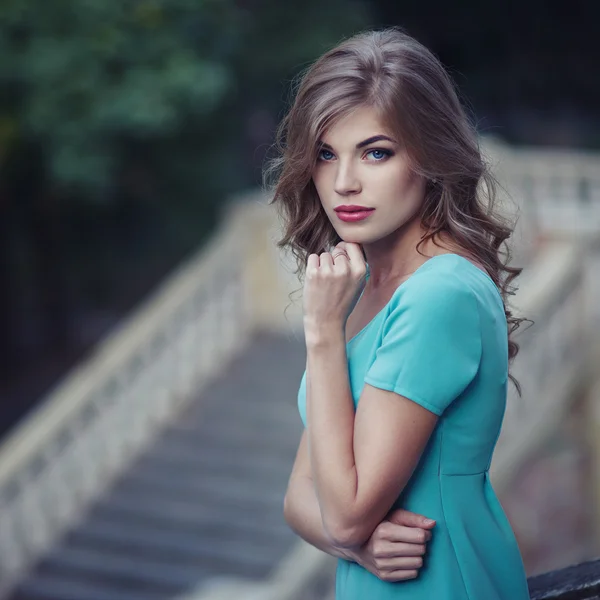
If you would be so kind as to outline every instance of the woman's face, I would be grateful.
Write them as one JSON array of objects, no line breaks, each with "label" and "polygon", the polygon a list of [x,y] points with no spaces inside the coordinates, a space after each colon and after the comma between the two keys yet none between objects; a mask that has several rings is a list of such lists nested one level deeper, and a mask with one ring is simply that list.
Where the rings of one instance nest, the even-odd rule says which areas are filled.
[{"label": "woman's face", "polygon": [[345,241],[367,244],[383,239],[411,221],[421,207],[425,192],[425,179],[412,171],[405,151],[381,120],[376,110],[370,107],[361,107],[337,122],[329,129],[321,140],[322,144],[313,174],[313,181],[325,211],[340,238]]}]

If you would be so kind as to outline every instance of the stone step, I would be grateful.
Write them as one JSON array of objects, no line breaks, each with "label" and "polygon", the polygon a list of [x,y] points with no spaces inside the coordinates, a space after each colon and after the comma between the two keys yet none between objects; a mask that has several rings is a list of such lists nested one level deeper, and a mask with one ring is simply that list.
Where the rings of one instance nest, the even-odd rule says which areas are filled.
[{"label": "stone step", "polygon": [[233,415],[253,428],[278,426],[283,427],[301,427],[301,420],[296,408],[296,397],[290,398],[264,398],[260,400],[243,398],[220,403],[212,403],[207,406],[194,406],[189,412],[185,420],[178,421],[176,427],[189,429],[224,421],[229,421]]},{"label": "stone step", "polygon": [[163,593],[153,591],[149,589],[141,591],[117,589],[100,583],[87,580],[81,580],[61,578],[56,575],[36,575],[21,584],[12,596],[12,600],[167,600],[168,596]]},{"label": "stone step", "polygon": [[73,574],[78,579],[94,581],[113,588],[126,587],[137,590],[151,588],[158,592],[176,594],[196,586],[202,581],[210,577],[213,571],[208,564],[183,564],[179,561],[154,561],[142,556],[138,556],[124,552],[108,552],[101,548],[81,546],[72,544],[56,547],[39,567],[39,574],[61,575],[66,578]]},{"label": "stone step", "polygon": [[187,530],[178,530],[127,523],[96,519],[82,525],[67,536],[65,543],[104,549],[108,552],[128,552],[137,556],[146,556],[152,560],[180,560],[185,563],[210,564],[219,565],[218,572],[222,571],[221,565],[226,565],[230,561],[235,563],[246,564],[253,570],[267,571],[277,548],[286,548],[293,540],[292,532],[277,536],[267,530],[266,535],[254,535],[251,540],[243,531],[231,529],[223,531],[221,536],[203,535]]},{"label": "stone step", "polygon": [[[298,427],[279,429],[272,428],[262,429],[249,429],[243,422],[220,427],[207,427],[191,432],[171,429],[165,436],[165,440],[168,444],[169,438],[176,438],[179,444],[188,448],[190,452],[204,452],[208,453],[217,448],[226,447],[246,452],[253,452],[257,450],[269,450],[276,453],[280,448],[289,449],[296,449],[302,429]],[[232,415],[233,420],[236,415]]]},{"label": "stone step", "polygon": [[290,474],[290,461],[295,453],[296,449],[286,455],[281,453],[275,454],[266,452],[258,455],[248,453],[232,452],[228,449],[219,452],[218,456],[177,451],[173,446],[168,447],[163,445],[146,454],[135,466],[136,471],[141,472],[168,471],[169,477],[185,479],[200,473],[209,478],[226,472],[230,477],[242,478],[246,477],[260,483],[265,475],[269,478],[273,476],[278,477],[280,481],[287,481]]},{"label": "stone step", "polygon": [[302,428],[295,398],[305,358],[302,343],[277,335],[257,335],[244,353],[230,363],[224,375],[215,380],[188,408],[156,438],[141,456],[92,506],[82,522],[67,534],[37,566],[9,600],[170,600],[214,578],[264,580],[296,542],[296,538],[283,519],[283,500]]},{"label": "stone step", "polygon": [[146,494],[150,493],[154,496],[196,499],[203,505],[217,504],[222,506],[232,504],[236,506],[250,506],[263,507],[267,510],[281,510],[285,489],[285,483],[274,478],[268,479],[264,476],[264,481],[259,485],[253,480],[238,479],[227,476],[204,478],[200,474],[188,479],[167,477],[161,472],[138,471],[137,469],[128,474],[127,478],[118,485],[118,491],[134,494],[140,494],[145,501],[153,502]]},{"label": "stone step", "polygon": [[272,513],[264,510],[251,510],[239,505],[231,507],[215,506],[204,506],[194,502],[177,499],[154,498],[152,503],[141,501],[139,495],[121,493],[112,495],[98,502],[88,518],[121,519],[124,523],[138,521],[149,525],[158,524],[176,529],[184,528],[201,532],[208,529],[214,535],[227,526],[233,526],[248,535],[254,536],[266,531],[271,535],[277,534],[287,528],[281,510]]},{"label": "stone step", "polygon": [[300,430],[297,435],[281,448],[274,448],[270,445],[264,444],[250,448],[245,447],[239,444],[223,444],[216,451],[214,441],[203,440],[200,435],[196,441],[180,436],[166,437],[156,442],[156,446],[146,456],[165,456],[178,457],[184,455],[189,458],[185,461],[193,461],[195,456],[209,457],[215,461],[219,461],[222,457],[225,462],[231,462],[237,459],[249,461],[255,460],[258,465],[266,457],[280,460],[284,463],[287,462],[291,465],[295,456],[301,433]]}]

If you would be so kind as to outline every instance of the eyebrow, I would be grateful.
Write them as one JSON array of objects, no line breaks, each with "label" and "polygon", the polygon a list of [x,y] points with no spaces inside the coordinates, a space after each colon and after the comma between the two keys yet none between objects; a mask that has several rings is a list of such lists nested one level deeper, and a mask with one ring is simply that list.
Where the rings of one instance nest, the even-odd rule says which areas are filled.
[{"label": "eyebrow", "polygon": [[[360,149],[373,143],[380,141],[388,141],[394,143],[398,143],[390,137],[383,135],[377,135],[371,137],[356,144],[356,149]],[[330,145],[320,141],[320,146],[325,149],[331,150],[333,149]]]}]

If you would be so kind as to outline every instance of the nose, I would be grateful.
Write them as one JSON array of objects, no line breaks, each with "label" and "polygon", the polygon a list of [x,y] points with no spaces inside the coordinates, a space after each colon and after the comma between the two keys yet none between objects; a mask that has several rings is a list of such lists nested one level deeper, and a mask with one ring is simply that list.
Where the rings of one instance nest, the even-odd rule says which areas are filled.
[{"label": "nose", "polygon": [[339,161],[334,184],[334,189],[336,193],[343,196],[357,193],[361,191],[361,185],[354,169],[351,164]]}]

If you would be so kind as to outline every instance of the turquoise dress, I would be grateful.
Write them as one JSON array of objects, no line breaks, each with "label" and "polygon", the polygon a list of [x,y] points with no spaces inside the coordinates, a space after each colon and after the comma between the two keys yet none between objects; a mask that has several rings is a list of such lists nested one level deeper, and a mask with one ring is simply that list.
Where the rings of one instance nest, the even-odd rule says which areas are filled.
[{"label": "turquoise dress", "polygon": [[[417,579],[393,583],[382,581],[354,562],[339,559],[336,577],[336,600],[529,600],[526,576],[516,539],[490,481],[489,468],[505,412],[508,368],[507,327],[502,300],[492,279],[465,258],[455,254],[442,254],[429,259],[407,280],[399,286],[384,309],[347,344],[350,383],[355,407],[365,383],[400,394],[439,416],[439,420],[415,471],[394,505],[437,520]],[[298,396],[300,414],[306,427],[304,373]]]}]

